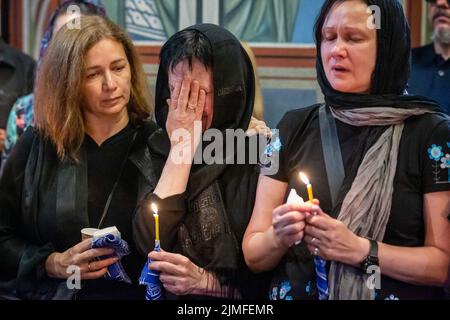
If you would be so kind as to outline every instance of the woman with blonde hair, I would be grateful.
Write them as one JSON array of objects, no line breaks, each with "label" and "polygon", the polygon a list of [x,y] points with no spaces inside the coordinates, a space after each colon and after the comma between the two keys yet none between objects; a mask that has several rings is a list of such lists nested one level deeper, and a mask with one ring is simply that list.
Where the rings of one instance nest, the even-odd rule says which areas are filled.
[{"label": "woman with blonde hair", "polygon": [[[39,68],[40,62],[44,56],[54,34],[56,34],[60,27],[72,20],[77,18],[81,15],[96,15],[105,16],[105,9],[101,0],[62,0],[52,14],[50,18],[46,32],[41,40],[38,64],[37,73],[39,72]],[[7,160],[11,151],[24,131],[30,126],[34,126],[34,94],[30,93],[17,99],[9,113],[6,130],[6,137],[3,151],[1,155],[0,174],[1,176],[1,164],[4,164]],[[70,8],[74,6],[78,7],[78,11],[71,11]]]},{"label": "woman with blonde hair", "polygon": [[[153,173],[153,166],[158,164],[158,158],[148,145],[148,137],[156,132],[157,126],[149,120],[152,110],[145,74],[132,43],[124,31],[107,19],[97,16],[81,16],[81,28],[71,29],[65,26],[57,33],[43,59],[37,83],[35,111],[36,128],[30,128],[25,132],[12,152],[0,182],[0,237],[1,273],[8,281],[1,284],[2,288],[22,298],[39,299],[62,298],[93,299],[142,299],[145,293],[136,285],[142,261],[135,249],[131,221],[136,205],[145,194],[153,189],[156,182]],[[91,249],[91,239],[81,241],[80,230],[86,227],[103,228],[115,225],[121,233],[122,238],[128,242],[131,253],[122,259],[124,270],[132,280],[131,284],[104,279],[108,266],[119,261],[110,248]],[[66,279],[72,276],[70,267],[75,267],[82,282],[80,288],[71,289]],[[101,260],[95,258],[111,255]]]}]

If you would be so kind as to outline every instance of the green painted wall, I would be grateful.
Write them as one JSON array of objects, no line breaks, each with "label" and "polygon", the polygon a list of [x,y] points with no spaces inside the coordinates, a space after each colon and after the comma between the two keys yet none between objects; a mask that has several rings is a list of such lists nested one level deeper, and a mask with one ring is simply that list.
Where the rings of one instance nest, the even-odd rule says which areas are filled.
[{"label": "green painted wall", "polygon": [[125,12],[124,7],[125,5],[124,0],[103,0],[103,4],[105,5],[106,11],[109,18],[123,27],[125,24]]}]

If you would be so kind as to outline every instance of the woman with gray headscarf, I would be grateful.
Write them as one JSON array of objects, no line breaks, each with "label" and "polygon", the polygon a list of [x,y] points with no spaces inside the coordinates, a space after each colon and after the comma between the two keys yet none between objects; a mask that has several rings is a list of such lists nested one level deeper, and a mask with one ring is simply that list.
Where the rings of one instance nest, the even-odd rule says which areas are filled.
[{"label": "woman with gray headscarf", "polygon": [[[316,67],[319,81],[326,103],[292,111],[286,114],[279,124],[280,136],[280,170],[275,176],[260,176],[253,215],[244,237],[243,248],[246,261],[250,268],[257,272],[275,269],[270,295],[274,299],[371,299],[429,299],[438,297],[449,278],[450,244],[450,225],[447,219],[450,208],[450,118],[438,112],[438,105],[426,98],[404,94],[409,73],[410,34],[401,4],[395,0],[326,0],[315,25],[318,58]],[[318,200],[306,203],[284,204],[289,190],[294,188],[304,198],[308,198],[305,186],[298,178],[299,171],[307,172]]]}]

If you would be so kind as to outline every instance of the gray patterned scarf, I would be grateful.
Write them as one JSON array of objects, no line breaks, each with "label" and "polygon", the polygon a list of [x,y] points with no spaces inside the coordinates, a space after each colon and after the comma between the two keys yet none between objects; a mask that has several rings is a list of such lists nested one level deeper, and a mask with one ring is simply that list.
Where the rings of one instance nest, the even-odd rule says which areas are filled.
[{"label": "gray patterned scarf", "polygon": [[[343,122],[355,126],[389,126],[374,145],[366,153],[358,169],[350,189],[344,199],[338,218],[353,232],[359,236],[366,237],[379,241],[383,240],[391,209],[393,189],[393,183],[396,171],[399,147],[405,120],[410,117],[432,112],[428,109],[415,108],[403,109],[376,107],[359,109],[341,110],[331,108],[333,116]],[[347,265],[333,261],[329,273],[329,279],[330,299],[345,300],[374,300],[375,291],[370,289],[368,283],[370,274],[364,274],[359,270]]]}]

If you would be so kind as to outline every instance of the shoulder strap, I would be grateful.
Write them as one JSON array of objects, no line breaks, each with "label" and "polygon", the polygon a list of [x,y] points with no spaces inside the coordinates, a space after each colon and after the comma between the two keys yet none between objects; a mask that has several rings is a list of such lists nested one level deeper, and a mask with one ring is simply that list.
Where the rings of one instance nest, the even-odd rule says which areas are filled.
[{"label": "shoulder strap", "polygon": [[319,119],[321,135],[322,147],[330,192],[333,207],[336,204],[338,194],[343,182],[345,175],[341,152],[335,120],[330,111],[331,110],[324,105],[319,108]]}]

